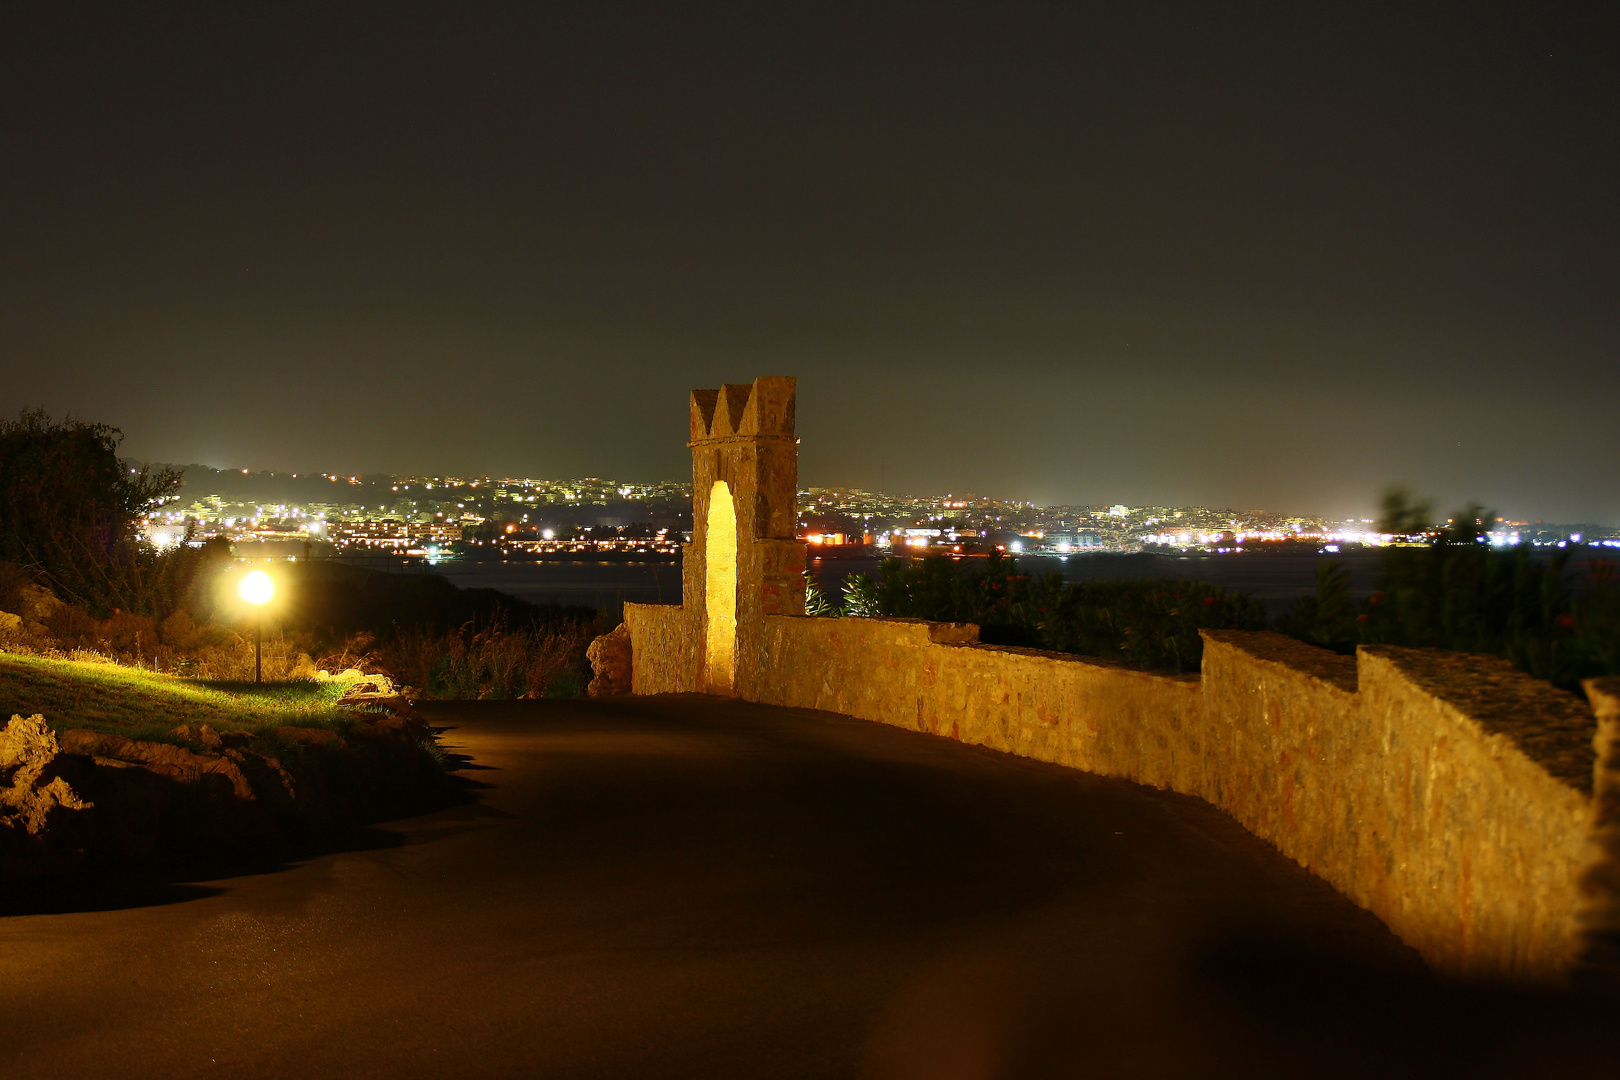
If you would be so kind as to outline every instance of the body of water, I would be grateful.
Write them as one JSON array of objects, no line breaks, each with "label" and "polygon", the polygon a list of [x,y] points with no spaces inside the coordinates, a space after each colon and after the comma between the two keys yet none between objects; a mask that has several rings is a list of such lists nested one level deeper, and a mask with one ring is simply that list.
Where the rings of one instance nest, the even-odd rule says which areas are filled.
[{"label": "body of water", "polygon": [[679,560],[638,562],[581,560],[575,561],[467,561],[442,562],[431,569],[461,588],[491,588],[533,603],[553,603],[615,610],[624,602],[659,603],[681,603],[682,594],[681,567]]},{"label": "body of water", "polygon": [[[1282,613],[1299,597],[1315,594],[1317,568],[1334,561],[1349,569],[1351,592],[1364,595],[1379,587],[1381,576],[1377,552],[1355,552],[1340,554],[1253,554],[1174,556],[1141,553],[1134,554],[1022,555],[1017,557],[1018,572],[1036,577],[1058,572],[1067,581],[1182,578],[1203,581],[1245,593],[1263,603],[1269,617]],[[877,557],[841,558],[812,558],[810,567],[827,596],[840,597],[844,581],[849,574],[862,573],[875,577],[882,559]]]},{"label": "body of water", "polygon": [[[1298,598],[1314,594],[1319,567],[1336,562],[1349,570],[1351,592],[1361,596],[1380,587],[1382,575],[1378,552],[1362,551],[1337,554],[1234,554],[1226,555],[1086,554],[1065,556],[1025,555],[1017,558],[1019,572],[1037,577],[1056,572],[1067,581],[1175,578],[1200,580],[1245,593],[1261,602],[1271,618],[1282,613]],[[462,561],[443,563],[431,569],[459,586],[492,588],[531,602],[568,604],[615,610],[624,602],[679,603],[682,597],[681,564],[677,561],[620,562],[579,561]],[[846,576],[859,572],[876,577],[882,560],[876,556],[848,557],[811,557],[808,567],[829,598],[840,598]],[[1570,565],[1572,583],[1589,571],[1589,561],[1583,559]]]},{"label": "body of water", "polygon": [[[1182,557],[1146,554],[1119,555],[1019,556],[1019,571],[1036,576],[1057,572],[1067,581],[1160,578],[1199,579],[1246,593],[1263,602],[1269,615],[1279,614],[1298,597],[1314,594],[1317,569],[1334,560],[1349,568],[1351,590],[1362,595],[1378,587],[1380,574],[1376,552],[1361,552],[1336,555],[1211,555]],[[461,588],[489,587],[530,602],[615,608],[624,602],[679,603],[683,594],[680,561],[621,562],[575,561],[485,561],[446,562],[431,568]],[[877,576],[880,557],[811,558],[809,568],[829,597],[839,597],[846,577],[857,572]]]}]

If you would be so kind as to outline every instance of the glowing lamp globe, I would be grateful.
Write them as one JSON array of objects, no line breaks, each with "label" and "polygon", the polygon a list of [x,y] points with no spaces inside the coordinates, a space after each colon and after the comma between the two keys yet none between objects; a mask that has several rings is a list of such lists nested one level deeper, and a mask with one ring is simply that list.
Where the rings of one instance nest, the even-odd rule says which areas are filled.
[{"label": "glowing lamp globe", "polygon": [[246,575],[239,586],[239,593],[243,600],[254,605],[261,605],[268,602],[274,594],[274,585],[268,574],[261,570],[254,570]]}]

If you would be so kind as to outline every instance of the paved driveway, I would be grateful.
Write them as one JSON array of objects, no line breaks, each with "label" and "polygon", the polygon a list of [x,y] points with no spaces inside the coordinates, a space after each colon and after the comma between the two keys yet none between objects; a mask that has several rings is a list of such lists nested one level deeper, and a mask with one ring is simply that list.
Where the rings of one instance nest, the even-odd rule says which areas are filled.
[{"label": "paved driveway", "polygon": [[595,702],[440,704],[427,708],[483,786],[469,804],[375,829],[366,843],[240,877],[67,898],[67,911],[0,918],[0,1077],[878,1077],[1547,1075],[1595,1044],[1589,1006],[1525,993],[1442,990],[1383,925],[1200,801],[833,715],[689,696]]}]

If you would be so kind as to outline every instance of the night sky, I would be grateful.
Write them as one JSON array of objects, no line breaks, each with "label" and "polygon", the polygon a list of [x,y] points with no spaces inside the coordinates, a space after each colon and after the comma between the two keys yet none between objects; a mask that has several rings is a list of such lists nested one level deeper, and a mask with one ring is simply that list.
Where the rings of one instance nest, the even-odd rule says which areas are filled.
[{"label": "night sky", "polygon": [[798,375],[802,484],[988,494],[1051,503],[1176,503],[1370,516],[1382,486],[1400,480],[1449,507],[1474,498],[1516,517],[1620,523],[1620,57],[1605,5],[1417,4],[796,4],[88,5],[0,7],[0,408],[40,406],[122,426],[131,456],[225,467],[651,478],[687,476],[685,392],[763,374]]}]

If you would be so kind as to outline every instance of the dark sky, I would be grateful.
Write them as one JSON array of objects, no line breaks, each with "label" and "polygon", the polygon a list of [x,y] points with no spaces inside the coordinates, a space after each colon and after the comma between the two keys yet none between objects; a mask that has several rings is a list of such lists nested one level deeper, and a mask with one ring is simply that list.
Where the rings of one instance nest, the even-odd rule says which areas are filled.
[{"label": "dark sky", "polygon": [[1401,480],[1448,506],[1475,498],[1515,516],[1620,522],[1620,57],[1605,5],[1306,4],[1268,4],[441,4],[8,5],[0,9],[0,408],[39,405],[121,425],[133,456],[234,467],[657,477],[686,475],[685,392],[766,373],[799,376],[803,483],[985,493],[1048,502],[1198,503],[1344,515],[1370,513],[1382,485]]}]

